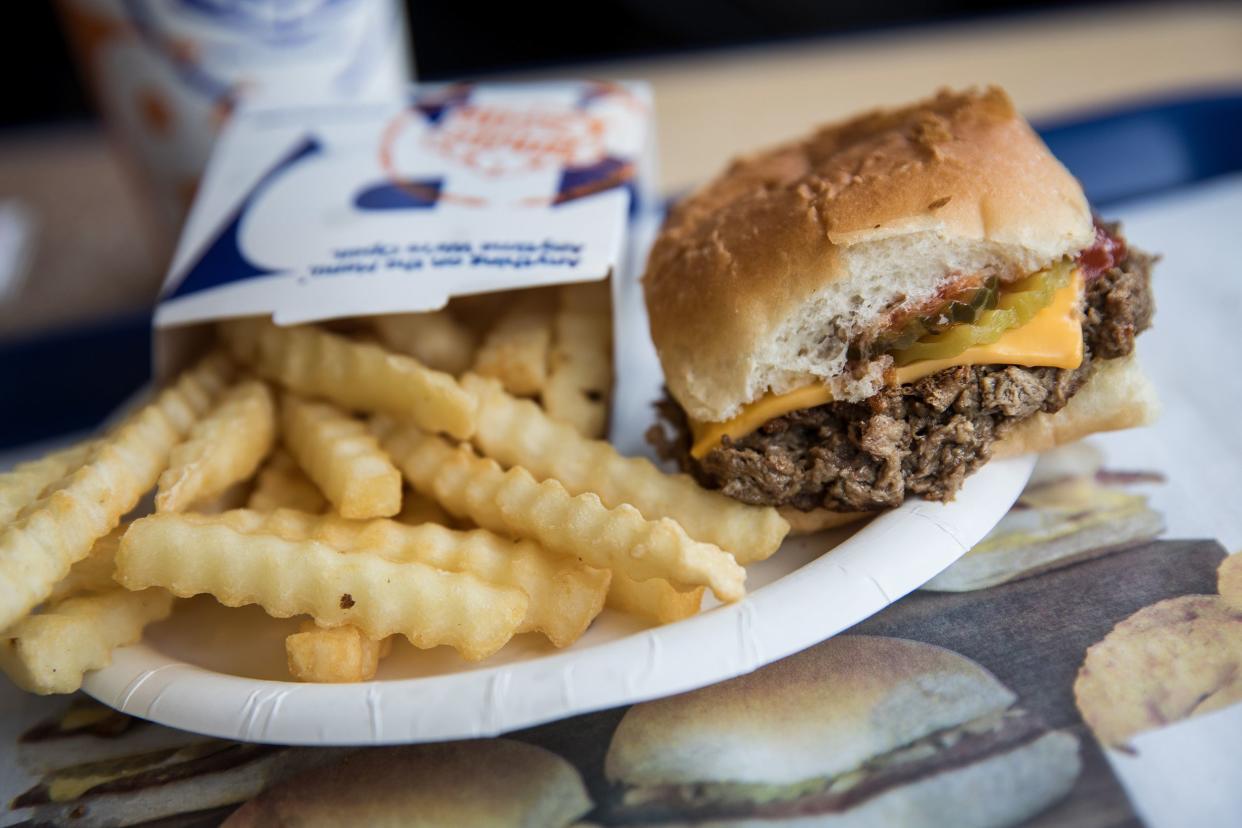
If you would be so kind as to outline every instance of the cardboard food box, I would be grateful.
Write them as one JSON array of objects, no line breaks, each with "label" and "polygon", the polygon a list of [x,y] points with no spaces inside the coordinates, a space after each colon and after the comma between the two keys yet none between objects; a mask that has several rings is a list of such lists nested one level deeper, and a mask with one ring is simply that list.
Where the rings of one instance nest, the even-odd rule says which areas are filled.
[{"label": "cardboard food box", "polygon": [[602,280],[619,271],[631,217],[649,200],[653,166],[650,92],[643,84],[584,81],[513,85],[481,84],[413,87],[404,99],[389,103],[243,110],[231,121],[217,145],[179,243],[156,312],[158,374],[165,375],[189,359],[202,323],[230,317],[268,315],[281,325],[359,316],[440,309],[455,297],[551,285]]}]

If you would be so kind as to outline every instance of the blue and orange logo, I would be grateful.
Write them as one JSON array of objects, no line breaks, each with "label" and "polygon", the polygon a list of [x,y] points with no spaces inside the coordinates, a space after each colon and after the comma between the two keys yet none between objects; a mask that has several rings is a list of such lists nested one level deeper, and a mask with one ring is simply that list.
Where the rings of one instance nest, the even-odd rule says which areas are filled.
[{"label": "blue and orange logo", "polygon": [[[561,204],[610,189],[630,185],[636,173],[633,160],[608,145],[610,110],[647,107],[620,85],[590,84],[571,108],[509,108],[499,103],[472,100],[473,87],[461,84],[421,96],[389,122],[383,133],[377,154],[387,181],[361,190],[354,203],[361,209],[418,209],[446,203],[469,207],[502,206],[540,207]],[[434,158],[437,175],[418,175],[419,159]]]}]

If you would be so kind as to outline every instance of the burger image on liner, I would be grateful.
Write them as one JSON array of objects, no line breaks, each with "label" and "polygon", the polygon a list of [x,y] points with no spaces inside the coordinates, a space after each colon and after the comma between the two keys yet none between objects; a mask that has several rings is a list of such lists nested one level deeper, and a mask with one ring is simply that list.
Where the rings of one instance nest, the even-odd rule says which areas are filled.
[{"label": "burger image on liner", "polygon": [[336,763],[313,769],[273,786],[237,810],[222,824],[236,828],[248,826],[329,826],[352,825],[383,826],[508,825],[565,828],[591,809],[592,804],[577,770],[560,756],[535,746],[506,739],[493,739],[375,749],[355,752]]},{"label": "burger image on liner", "polygon": [[1108,475],[1101,452],[1089,442],[1076,442],[1041,454],[1023,492],[1010,510],[981,542],[976,543],[967,553],[920,587],[924,590],[946,592],[968,592],[1039,575],[1155,539],[1164,529],[1164,517],[1149,505],[1144,495],[1130,491],[1123,485],[1100,482],[1097,475]]},{"label": "burger image on liner", "polygon": [[953,651],[906,639],[844,635],[744,676],[682,695],[636,705],[625,714],[614,735],[605,760],[605,774],[615,790],[608,821],[629,824],[890,826],[999,826],[1015,824],[1046,809],[1069,792],[1081,770],[1077,739],[1069,733],[1048,730],[1036,717],[1014,706],[1017,697],[984,668]]},{"label": "burger image on liner", "polygon": [[1149,421],[1155,410],[1154,393],[1133,358],[1135,336],[1152,323],[1151,257],[1130,246],[1118,226],[1095,220],[1081,188],[997,87],[981,91],[951,92],[899,109],[869,113],[734,162],[726,172],[673,207],[651,252],[643,280],[652,334],[665,374],[668,398],[661,406],[665,424],[648,435],[657,448],[704,484],[746,503],[778,506],[796,529],[814,530],[899,504],[908,496],[947,501],[987,459],[1049,449],[1095,432],[1132,427]]}]

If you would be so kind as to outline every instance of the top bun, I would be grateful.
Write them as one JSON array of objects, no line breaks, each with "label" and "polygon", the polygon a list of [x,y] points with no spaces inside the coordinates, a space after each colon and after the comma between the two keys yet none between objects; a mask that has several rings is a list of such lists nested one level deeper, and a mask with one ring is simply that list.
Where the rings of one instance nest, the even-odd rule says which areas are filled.
[{"label": "top bun", "polygon": [[1017,698],[989,672],[963,656],[940,647],[904,639],[864,636],[842,636],[741,677],[696,691],[634,706],[627,712],[616,730],[604,764],[608,780],[636,786],[671,785],[717,782],[787,785],[818,777],[835,776],[932,733],[1008,708]]},{"label": "top bun", "polygon": [[574,822],[593,807],[578,771],[562,757],[538,747],[505,738],[372,749],[350,753],[339,761],[328,763],[270,787],[236,811],[225,824],[231,828],[282,825],[533,825],[561,828]]},{"label": "top bun", "polygon": [[943,285],[963,275],[987,273],[1009,282],[1083,249],[1094,239],[1092,216],[1080,186],[1021,117],[1004,91],[994,87],[981,91],[949,92],[901,109],[875,112],[821,128],[807,138],[735,161],[723,175],[679,203],[669,215],[651,253],[644,282],[652,333],[671,393],[694,420],[723,421],[769,390],[779,393],[816,381],[831,381],[837,399],[862,399],[878,390],[881,364],[861,378],[842,377],[848,342],[895,312],[928,302]]}]

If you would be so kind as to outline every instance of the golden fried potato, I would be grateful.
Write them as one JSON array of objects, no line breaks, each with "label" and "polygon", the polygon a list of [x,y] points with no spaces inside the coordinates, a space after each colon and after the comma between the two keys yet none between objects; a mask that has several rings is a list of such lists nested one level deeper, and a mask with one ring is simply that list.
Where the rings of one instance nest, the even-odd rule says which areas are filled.
[{"label": "golden fried potato", "polygon": [[521,589],[492,585],[470,574],[447,571],[413,561],[396,561],[368,552],[343,552],[321,541],[291,541],[275,534],[241,532],[229,524],[229,513],[216,516],[164,513],[136,520],[125,534],[117,558],[117,581],[131,590],[159,586],[182,598],[208,592],[226,606],[259,605],[276,618],[307,614],[324,626],[354,625],[376,640],[400,632],[419,648],[449,645],[469,659],[478,660],[494,653],[519,630],[529,602]]},{"label": "golden fried potato", "polygon": [[605,435],[613,377],[612,348],[612,319],[607,282],[563,286],[559,292],[559,306],[553,322],[553,344],[549,356],[549,375],[540,399],[549,415],[573,426],[585,437],[599,439]]},{"label": "golden fried potato", "polygon": [[390,639],[374,640],[353,625],[334,628],[323,628],[308,620],[302,624],[299,632],[288,636],[285,641],[289,673],[298,681],[325,683],[351,683],[369,680],[374,677],[381,659],[391,647]]},{"label": "golden fried potato", "polygon": [[68,598],[24,619],[0,636],[0,666],[18,686],[29,691],[42,694],[71,693],[79,689],[86,672],[104,667],[110,663],[113,649],[138,641],[146,625],[169,616],[173,600],[169,593],[160,589],[133,591],[115,587],[105,592]]},{"label": "golden fried potato", "polygon": [[548,357],[552,331],[552,305],[544,291],[527,292],[515,297],[490,330],[475,355],[473,370],[480,375],[497,378],[509,392],[521,396],[534,396],[543,391],[547,379]]},{"label": "golden fried potato", "polygon": [[590,567],[578,560],[552,555],[533,542],[511,540],[484,530],[456,531],[434,524],[411,526],[388,520],[352,521],[333,515],[316,516],[285,510],[267,514],[241,510],[222,516],[223,521],[241,532],[271,534],[294,542],[317,541],[344,552],[371,553],[396,562],[413,562],[452,572],[467,573],[493,585],[519,588],[529,599],[518,632],[539,631],[558,647],[566,646],[580,637],[603,607],[610,579],[609,571]]},{"label": "golden fried potato", "polygon": [[417,525],[425,523],[431,523],[449,527],[453,527],[455,523],[451,515],[446,512],[442,506],[433,499],[413,490],[407,490],[403,496],[401,511],[395,516],[395,520],[410,525]]},{"label": "golden fried potato", "polygon": [[474,358],[476,339],[474,331],[460,322],[446,309],[434,312],[394,314],[374,317],[370,324],[380,340],[388,349],[413,357],[433,369],[456,375],[468,370]]},{"label": "golden fried potato", "polygon": [[593,566],[617,570],[637,580],[663,578],[686,586],[708,585],[722,601],[739,601],[745,594],[745,571],[731,555],[710,544],[694,541],[673,520],[648,521],[628,503],[609,510],[593,492],[572,497],[557,480],[536,481],[525,469],[516,466],[507,472],[491,459],[478,457],[468,446],[455,447],[412,426],[391,428],[383,443],[416,489],[440,502],[455,515],[467,517],[483,528],[533,540],[554,553],[579,558]]},{"label": "golden fried potato", "polygon": [[213,355],[198,364],[98,443],[83,466],[68,475],[28,506],[0,533],[0,629],[6,629],[49,596],[74,563],[88,556],[95,542],[112,530],[159,478],[175,445],[180,442],[229,381],[232,367],[221,355]]},{"label": "golden fried potato", "polygon": [[253,368],[257,373],[299,393],[325,398],[347,409],[383,412],[412,420],[424,428],[464,439],[473,432],[476,401],[448,374],[430,369],[408,356],[391,353],[378,346],[361,342],[311,326],[279,327],[267,319],[251,318],[226,321],[218,326],[222,338],[239,360]]},{"label": "golden fried potato", "polygon": [[667,624],[696,615],[700,610],[703,596],[705,591],[703,587],[682,591],[675,588],[667,581],[659,579],[637,581],[619,572],[614,572],[606,602],[607,606],[639,617],[657,624]]},{"label": "golden fried potato", "polygon": [[38,499],[46,489],[86,463],[97,447],[98,441],[92,440],[76,444],[34,460],[16,465],[10,472],[0,474],[0,525],[8,524],[28,505]]},{"label": "golden fried potato", "polygon": [[583,438],[572,426],[552,419],[533,402],[513,398],[493,380],[467,373],[461,384],[478,398],[477,430],[471,439],[482,452],[507,467],[522,466],[538,480],[556,479],[573,495],[594,492],[609,509],[631,503],[647,520],[673,519],[693,538],[730,551],[740,564],[763,560],[773,554],[789,531],[789,524],[772,508],[742,504],[718,492],[704,490],[687,475],[667,475],[645,458],[623,458],[610,443]]},{"label": "golden fried potato", "polygon": [[45,603],[52,604],[84,593],[103,592],[113,590],[118,586],[113,578],[115,570],[115,558],[121,538],[128,527],[128,522],[123,522],[115,529],[95,542],[88,556],[73,564],[65,578],[56,583]]},{"label": "golden fried potato", "polygon": [[266,384],[258,380],[247,380],[227,390],[216,406],[194,425],[186,441],[172,451],[169,467],[159,477],[155,501],[156,511],[184,511],[193,504],[219,495],[235,484],[251,477],[272,448],[276,431],[274,399]]},{"label": "golden fried potato", "polygon": [[311,513],[322,512],[328,505],[327,499],[286,450],[278,448],[259,471],[246,504],[248,508],[260,511],[273,511],[282,507]]},{"label": "golden fried potato", "polygon": [[281,420],[284,441],[293,456],[342,516],[358,519],[393,516],[400,510],[402,491],[401,474],[381,449],[365,424],[329,403],[311,401],[286,392],[281,399]]}]

